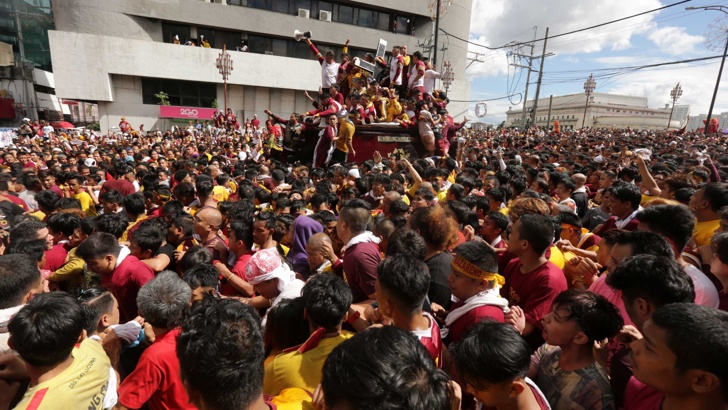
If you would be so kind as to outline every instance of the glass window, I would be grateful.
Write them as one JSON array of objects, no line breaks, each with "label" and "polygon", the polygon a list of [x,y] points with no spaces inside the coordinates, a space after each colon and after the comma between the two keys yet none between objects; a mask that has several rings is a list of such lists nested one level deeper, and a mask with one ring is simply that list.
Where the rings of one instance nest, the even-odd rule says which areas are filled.
[{"label": "glass window", "polygon": [[270,1],[272,0],[248,0],[248,5],[253,8],[269,10],[270,8]]},{"label": "glass window", "polygon": [[318,11],[329,11],[329,12],[333,11],[333,8],[332,3],[325,1],[319,1],[318,4]]},{"label": "glass window", "polygon": [[190,36],[190,26],[180,25],[181,24],[162,23],[163,35],[163,41],[167,43],[173,43],[175,35],[179,37],[180,44],[184,44],[188,40]]},{"label": "glass window", "polygon": [[379,12],[378,15],[377,25],[376,28],[380,30],[388,31],[390,28],[390,18],[391,18],[389,13]]},{"label": "glass window", "polygon": [[348,24],[354,24],[354,11],[353,7],[345,6],[338,6],[338,17],[337,21],[341,23]]},{"label": "glass window", "polygon": [[290,13],[289,7],[290,5],[289,0],[272,0],[273,2],[272,6],[272,10],[276,12],[286,13]]},{"label": "glass window", "polygon": [[228,0],[228,5],[241,6],[247,6],[247,0]]},{"label": "glass window", "polygon": [[286,40],[279,39],[275,39],[273,40],[272,41],[272,46],[270,51],[272,51],[274,55],[281,56],[285,56],[287,55],[287,51],[288,41]]},{"label": "glass window", "polygon": [[[312,11],[311,8],[311,0],[294,0],[294,8],[293,12],[297,15],[298,11],[298,9],[306,9]],[[310,16],[313,17],[313,15]]]},{"label": "glass window", "polygon": [[358,14],[357,25],[365,27],[375,27],[374,12],[367,10],[360,9]]}]

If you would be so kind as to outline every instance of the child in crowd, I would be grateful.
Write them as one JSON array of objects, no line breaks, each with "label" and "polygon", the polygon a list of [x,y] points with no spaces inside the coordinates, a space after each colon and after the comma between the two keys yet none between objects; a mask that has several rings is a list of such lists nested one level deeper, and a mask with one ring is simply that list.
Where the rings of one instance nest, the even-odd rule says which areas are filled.
[{"label": "child in crowd", "polygon": [[571,289],[561,293],[554,299],[551,311],[542,319],[545,344],[534,354],[528,376],[534,379],[553,407],[559,409],[575,408],[594,409],[616,409],[606,371],[595,361],[593,353],[594,342],[614,337],[623,326],[623,321],[616,307],[603,297],[584,291]]}]

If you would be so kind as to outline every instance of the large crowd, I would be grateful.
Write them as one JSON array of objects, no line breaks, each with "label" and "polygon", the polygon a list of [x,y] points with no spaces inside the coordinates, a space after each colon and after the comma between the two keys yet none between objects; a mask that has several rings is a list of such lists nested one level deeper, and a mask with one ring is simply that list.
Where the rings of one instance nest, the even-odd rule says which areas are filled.
[{"label": "large crowd", "polygon": [[[13,144],[3,148],[0,178],[0,354],[0,409],[363,409],[720,409],[728,407],[728,186],[728,154],[724,135],[619,129],[467,129],[451,121],[438,91],[417,92],[419,79],[385,88],[371,80],[365,94],[327,82],[326,72],[340,80],[339,64],[310,45],[322,62],[322,92],[313,111],[283,119],[270,112],[264,124],[255,117],[241,126],[231,111],[209,121],[163,132],[136,130],[123,118],[117,133],[62,134],[26,123]],[[356,156],[355,127],[367,122],[396,120],[404,102],[421,108],[397,126],[417,126],[426,154],[419,159],[375,153],[371,159]],[[301,148],[312,141],[296,137],[306,128],[334,144],[325,150]],[[396,53],[391,66],[397,76],[419,58],[415,54],[409,63]],[[439,129],[426,102],[436,103],[445,129]],[[391,101],[386,111],[369,110],[382,97]]]}]

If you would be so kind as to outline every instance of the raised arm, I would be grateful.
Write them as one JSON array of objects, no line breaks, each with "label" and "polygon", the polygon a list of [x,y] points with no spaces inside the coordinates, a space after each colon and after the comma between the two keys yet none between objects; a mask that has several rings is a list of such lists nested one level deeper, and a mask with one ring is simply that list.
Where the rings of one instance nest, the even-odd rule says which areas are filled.
[{"label": "raised arm", "polygon": [[321,65],[325,60],[323,56],[312,42],[311,40],[307,38],[306,41],[309,46],[309,47]]},{"label": "raised arm", "polygon": [[655,180],[648,169],[646,164],[644,160],[639,154],[634,157],[634,162],[637,164],[640,175],[642,179],[642,187],[648,190],[648,194],[652,196],[661,196],[661,190],[658,186]]}]

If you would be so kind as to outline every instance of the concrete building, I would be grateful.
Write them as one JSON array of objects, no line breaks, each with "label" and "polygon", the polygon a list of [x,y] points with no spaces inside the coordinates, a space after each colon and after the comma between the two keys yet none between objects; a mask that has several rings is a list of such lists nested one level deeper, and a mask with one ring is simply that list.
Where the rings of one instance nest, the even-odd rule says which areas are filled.
[{"label": "concrete building", "polygon": [[[579,93],[561,96],[554,96],[549,105],[549,98],[538,99],[535,126],[551,126],[556,119],[562,127],[580,129],[583,123],[585,127],[608,127],[644,129],[667,129],[670,112],[670,105],[660,108],[649,108],[647,102],[647,98],[643,97],[598,93],[592,93],[588,102],[585,93]],[[522,110],[510,107],[507,113],[506,125],[511,126],[520,126]],[[673,115],[670,125],[671,130],[681,128],[681,122]],[[533,105],[533,100],[526,102],[527,119]]]},{"label": "concrete building", "polygon": [[[687,131],[694,131],[705,126],[704,122],[707,118],[707,114],[701,114],[699,115],[689,117],[687,125]],[[728,112],[719,113],[713,113],[711,118],[718,118],[720,130],[728,129]]]},{"label": "concrete building", "polygon": [[[319,1],[313,0],[53,0],[56,31],[48,32],[58,95],[62,98],[98,102],[101,130],[106,131],[118,124],[122,115],[136,128],[143,123],[146,130],[168,126],[169,122],[160,121],[160,106],[155,94],[163,91],[168,94],[171,105],[191,108],[177,118],[181,120],[214,105],[223,106],[223,84],[214,62],[225,44],[233,58],[233,70],[228,80],[228,107],[233,108],[241,121],[257,114],[262,119],[266,108],[284,117],[294,112],[302,113],[311,108],[303,90],[315,92],[321,84],[321,68],[304,42],[297,42],[292,38],[294,29],[313,32],[312,40],[322,50],[332,48],[338,56],[346,38],[351,38],[350,55],[360,56],[373,51],[381,37],[391,45],[407,45],[410,54],[430,38],[434,24],[428,12],[428,2],[420,0]],[[467,53],[463,47],[449,47],[445,56],[440,53],[437,59],[451,61],[457,77],[449,90],[454,99],[468,101],[470,84],[463,76]],[[472,0],[456,0],[440,23],[441,28],[459,37],[468,37]],[[191,40],[199,45],[203,36],[213,48],[191,47],[173,44],[176,35],[182,45]],[[466,111],[466,103],[454,103],[451,112]],[[245,40],[250,52],[235,51]],[[447,37],[440,35],[440,45]]]}]

